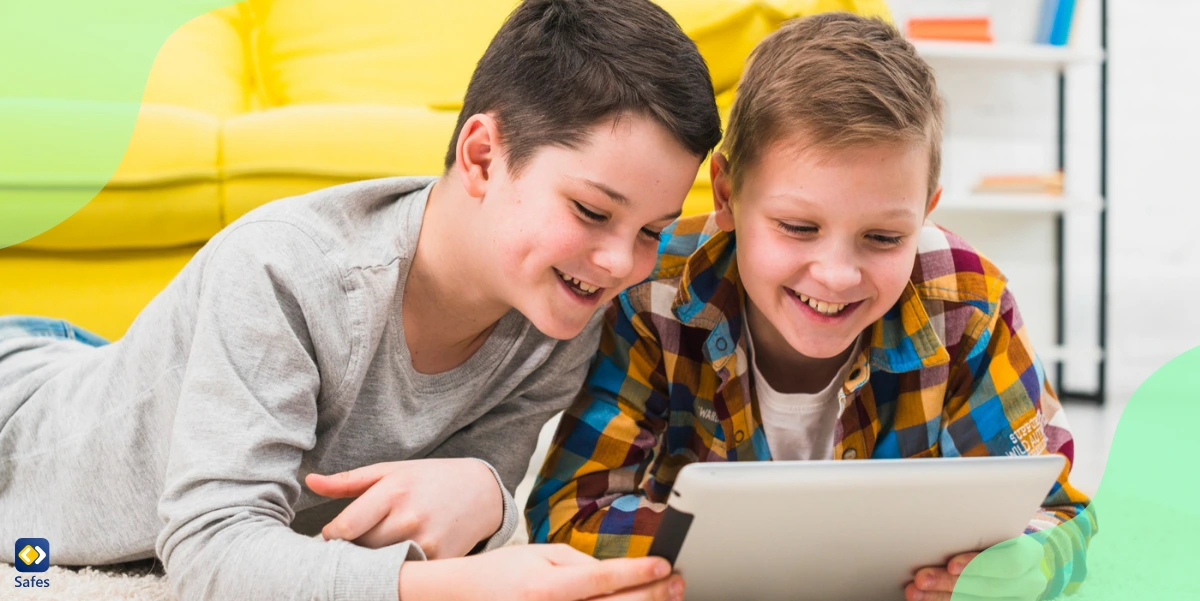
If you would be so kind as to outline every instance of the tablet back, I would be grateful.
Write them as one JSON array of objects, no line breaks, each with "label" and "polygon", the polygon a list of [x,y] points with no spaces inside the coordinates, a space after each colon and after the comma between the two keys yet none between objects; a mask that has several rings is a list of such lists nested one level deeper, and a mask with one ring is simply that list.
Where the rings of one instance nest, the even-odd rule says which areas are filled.
[{"label": "tablet back", "polygon": [[903,601],[903,588],[919,567],[943,565],[955,554],[982,549],[1020,535],[1050,491],[1066,460],[1062,455],[1047,456],[838,461],[694,463],[681,470],[649,554],[669,558],[687,582],[687,601],[750,599],[758,601]]}]

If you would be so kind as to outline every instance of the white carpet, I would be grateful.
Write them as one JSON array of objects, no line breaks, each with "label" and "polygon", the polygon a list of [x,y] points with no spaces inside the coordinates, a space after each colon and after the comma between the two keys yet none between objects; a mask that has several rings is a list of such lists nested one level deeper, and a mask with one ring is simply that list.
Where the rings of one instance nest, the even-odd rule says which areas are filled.
[{"label": "white carpet", "polygon": [[[137,601],[167,601],[171,599],[166,582],[156,564],[147,561],[101,569],[85,568],[78,571],[56,566],[41,574],[19,574],[10,564],[0,564],[0,600],[22,601],[28,599],[62,601],[114,601],[118,600]],[[34,576],[50,580],[49,588],[15,588],[14,577],[19,576]]]},{"label": "white carpet", "polygon": [[[73,570],[54,566],[41,576],[50,579],[51,587],[39,589],[15,588],[12,582],[17,573],[11,565],[0,563],[0,601],[21,601],[29,599],[63,601],[166,601],[171,599],[160,565],[150,560],[119,566]],[[1071,601],[1106,601],[1142,598],[1143,594],[1123,595],[1113,589],[1133,589],[1140,593],[1154,587],[1132,586],[1128,574],[1115,575],[1121,571],[1108,569],[1091,562],[1088,579],[1077,595],[1070,597]],[[519,506],[523,507],[531,489],[536,466],[540,465],[557,421],[555,418],[544,430],[529,471],[517,490],[516,498]],[[516,535],[508,544],[526,544],[527,538],[523,520]]]},{"label": "white carpet", "polygon": [[[45,573],[38,576],[50,579],[51,588],[33,589],[18,589],[13,587],[13,576],[18,574],[10,565],[0,564],[0,600],[7,601],[39,600],[68,601],[165,601],[171,600],[166,582],[160,571],[150,572],[151,565],[145,564],[127,566],[120,570],[86,568],[78,571],[53,566]],[[1093,591],[1106,589],[1104,572],[1093,565],[1089,579],[1077,595],[1070,597],[1070,601],[1133,599],[1139,596],[1123,597],[1107,589],[1104,594],[1088,594]]]}]

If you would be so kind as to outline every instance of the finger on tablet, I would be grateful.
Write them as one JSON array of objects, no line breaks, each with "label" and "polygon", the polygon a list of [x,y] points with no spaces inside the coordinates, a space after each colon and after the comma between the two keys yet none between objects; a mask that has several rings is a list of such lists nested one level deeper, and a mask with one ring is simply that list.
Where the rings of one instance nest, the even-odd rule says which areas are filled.
[{"label": "finger on tablet", "polygon": [[553,576],[558,586],[553,587],[576,592],[579,598],[592,598],[646,585],[665,579],[670,575],[670,565],[662,558],[619,558],[600,561],[592,564],[561,567]]},{"label": "finger on tablet", "polygon": [[682,601],[684,592],[684,582],[682,578],[676,575],[664,580],[631,589],[593,598],[588,601]]},{"label": "finger on tablet", "polygon": [[981,553],[969,563],[962,573],[966,575],[996,578],[1010,578],[1023,575],[1035,566],[1040,566],[1044,552],[1042,544],[1032,537],[1025,535],[996,545]]}]

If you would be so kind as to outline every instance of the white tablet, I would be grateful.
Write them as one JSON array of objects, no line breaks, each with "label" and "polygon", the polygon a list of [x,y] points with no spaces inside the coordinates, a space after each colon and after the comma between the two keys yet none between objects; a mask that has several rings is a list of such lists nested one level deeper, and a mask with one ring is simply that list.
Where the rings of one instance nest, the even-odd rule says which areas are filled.
[{"label": "white tablet", "polygon": [[681,469],[649,553],[669,559],[686,580],[687,601],[749,600],[762,601],[903,601],[903,588],[920,567],[945,565],[954,554],[986,548],[1019,535],[1035,515],[1064,466],[1064,456],[1047,456],[837,461],[694,463]]}]

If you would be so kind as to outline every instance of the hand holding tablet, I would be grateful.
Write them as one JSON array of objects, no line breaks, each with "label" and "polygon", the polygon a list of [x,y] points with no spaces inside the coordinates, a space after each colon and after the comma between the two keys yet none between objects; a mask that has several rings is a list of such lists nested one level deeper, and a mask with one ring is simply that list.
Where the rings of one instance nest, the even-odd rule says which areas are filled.
[{"label": "hand holding tablet", "polygon": [[[669,559],[687,582],[689,601],[741,599],[804,601],[902,601],[915,576],[942,576],[921,601],[948,600],[953,580],[947,568],[952,559],[1020,536],[1054,484],[1066,461],[1060,454],[1047,456],[916,459],[868,461],[824,461],[690,464],[681,470],[649,553]],[[1002,562],[989,557],[988,568],[1005,572],[997,576],[1016,599],[1039,583],[1046,586],[1040,571],[1027,569],[1041,545],[1024,536],[1013,542],[1010,558]],[[989,587],[991,578],[972,569],[958,587]]]}]

